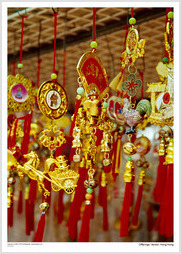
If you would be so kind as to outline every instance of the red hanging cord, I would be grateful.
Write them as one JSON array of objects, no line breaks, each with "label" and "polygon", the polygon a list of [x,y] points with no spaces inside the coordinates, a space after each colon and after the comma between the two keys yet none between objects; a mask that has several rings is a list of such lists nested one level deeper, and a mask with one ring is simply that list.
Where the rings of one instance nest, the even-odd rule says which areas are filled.
[{"label": "red hanging cord", "polygon": [[131,16],[133,19],[134,15],[134,8],[132,6],[131,11]]},{"label": "red hanging cord", "polygon": [[95,17],[96,11],[94,7],[93,9],[93,41],[95,41],[96,40],[95,35]]},{"label": "red hanging cord", "polygon": [[21,41],[20,50],[20,54],[19,63],[22,63],[22,57],[23,49],[22,51],[23,45],[23,41],[24,27],[24,19],[28,17],[29,16],[22,15],[22,20],[21,35]]},{"label": "red hanging cord", "polygon": [[56,38],[57,24],[57,13],[55,12],[53,13],[54,17],[54,52],[53,67],[53,73],[55,73],[55,65],[56,51]]}]

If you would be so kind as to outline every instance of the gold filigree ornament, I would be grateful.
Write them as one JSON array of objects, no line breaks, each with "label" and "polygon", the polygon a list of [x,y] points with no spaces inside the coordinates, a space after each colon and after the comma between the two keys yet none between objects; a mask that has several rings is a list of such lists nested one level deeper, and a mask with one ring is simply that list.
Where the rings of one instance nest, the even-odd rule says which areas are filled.
[{"label": "gold filigree ornament", "polygon": [[54,150],[59,147],[66,141],[63,135],[63,132],[57,129],[58,126],[56,125],[49,125],[47,129],[43,130],[39,135],[39,139],[38,140],[42,145],[46,147],[50,150]]},{"label": "gold filigree ornament", "polygon": [[67,100],[67,95],[65,91],[61,85],[57,82],[50,81],[46,81],[40,86],[37,97],[37,100],[40,111],[41,109],[42,114],[51,119],[58,119],[62,116],[67,112],[68,101]]},{"label": "gold filigree ornament", "polygon": [[128,33],[126,41],[126,50],[122,53],[121,58],[121,67],[123,68],[127,67],[125,66],[130,64],[131,61],[131,65],[133,65],[137,58],[142,57],[144,57],[143,56],[145,52],[144,48],[146,40],[144,39],[140,39],[139,41],[139,35],[137,29],[136,29],[133,27],[131,27]]},{"label": "gold filigree ornament", "polygon": [[17,76],[11,75],[9,75],[7,79],[8,87],[8,109],[12,109],[16,112],[23,111],[27,111],[31,109],[31,104],[32,106],[35,102],[35,89],[33,89],[32,84],[30,79],[28,79],[24,78],[24,76],[20,74],[15,75]]}]

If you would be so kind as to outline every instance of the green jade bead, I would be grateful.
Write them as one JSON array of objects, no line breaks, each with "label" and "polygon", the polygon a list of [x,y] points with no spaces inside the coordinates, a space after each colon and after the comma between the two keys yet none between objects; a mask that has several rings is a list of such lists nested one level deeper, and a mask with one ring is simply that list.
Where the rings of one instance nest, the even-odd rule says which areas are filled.
[{"label": "green jade bead", "polygon": [[57,78],[57,74],[56,73],[52,73],[51,76],[52,79],[56,79]]},{"label": "green jade bead", "polygon": [[79,87],[77,90],[77,94],[82,95],[83,95],[85,91],[83,87]]},{"label": "green jade bead", "polygon": [[97,48],[97,42],[96,41],[92,41],[90,45],[92,49],[93,48]]},{"label": "green jade bead", "polygon": [[107,102],[103,102],[103,109],[107,109],[108,105],[108,103]]},{"label": "green jade bead", "polygon": [[168,58],[167,57],[163,57],[162,61],[163,63],[167,63],[168,62]]},{"label": "green jade bead", "polygon": [[132,157],[130,155],[127,159],[127,161],[132,161]]},{"label": "green jade bead", "polygon": [[174,14],[171,10],[169,13],[168,11],[168,18],[173,19]]},{"label": "green jade bead", "polygon": [[18,63],[18,65],[17,65],[19,69],[22,69],[23,68],[23,64],[22,63]]},{"label": "green jade bead", "polygon": [[136,23],[136,19],[134,18],[130,18],[129,21],[130,26],[131,25],[135,25]]},{"label": "green jade bead", "polygon": [[87,188],[86,192],[88,193],[92,193],[93,191],[93,189],[89,188]]}]

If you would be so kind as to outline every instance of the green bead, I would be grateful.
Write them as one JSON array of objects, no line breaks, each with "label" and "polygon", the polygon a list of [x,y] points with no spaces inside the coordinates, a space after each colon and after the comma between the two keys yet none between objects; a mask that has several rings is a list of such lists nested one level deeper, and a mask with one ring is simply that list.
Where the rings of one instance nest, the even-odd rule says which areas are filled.
[{"label": "green bead", "polygon": [[77,90],[77,94],[82,95],[83,95],[85,91],[83,87],[79,87]]},{"label": "green bead", "polygon": [[163,63],[167,63],[168,62],[168,58],[167,57],[163,57],[162,61]]},{"label": "green bead", "polygon": [[136,19],[134,18],[130,18],[129,20],[129,24],[132,25],[136,24]]},{"label": "green bead", "polygon": [[93,189],[89,188],[87,188],[86,192],[88,193],[92,193],[93,191]]},{"label": "green bead", "polygon": [[23,64],[22,63],[18,63],[18,68],[21,69],[23,68]]},{"label": "green bead", "polygon": [[103,109],[107,109],[108,105],[108,103],[107,102],[103,102]]},{"label": "green bead", "polygon": [[132,157],[130,155],[127,159],[127,161],[132,161]]},{"label": "green bead", "polygon": [[52,73],[51,76],[52,79],[56,79],[57,78],[57,74],[56,73]]},{"label": "green bead", "polygon": [[93,48],[97,48],[97,42],[96,41],[92,41],[90,45],[92,49]]},{"label": "green bead", "polygon": [[161,138],[161,140],[164,140],[164,138]]},{"label": "green bead", "polygon": [[173,19],[174,15],[175,14],[171,11],[169,12],[168,13],[168,18]]}]

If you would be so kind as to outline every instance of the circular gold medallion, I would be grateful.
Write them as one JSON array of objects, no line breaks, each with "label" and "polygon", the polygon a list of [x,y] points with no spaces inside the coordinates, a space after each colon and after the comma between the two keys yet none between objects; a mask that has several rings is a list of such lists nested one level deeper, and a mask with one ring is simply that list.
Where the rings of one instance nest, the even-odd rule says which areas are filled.
[{"label": "circular gold medallion", "polygon": [[127,36],[126,45],[126,49],[129,55],[133,55],[135,52],[136,51],[139,38],[138,35],[138,31],[134,28],[130,29],[130,30]]},{"label": "circular gold medallion", "polygon": [[67,111],[68,102],[67,97],[67,95],[64,89],[59,83],[51,81],[46,81],[40,86],[37,97],[37,100],[40,111],[41,109],[42,114],[51,119],[57,119],[64,115]]}]

